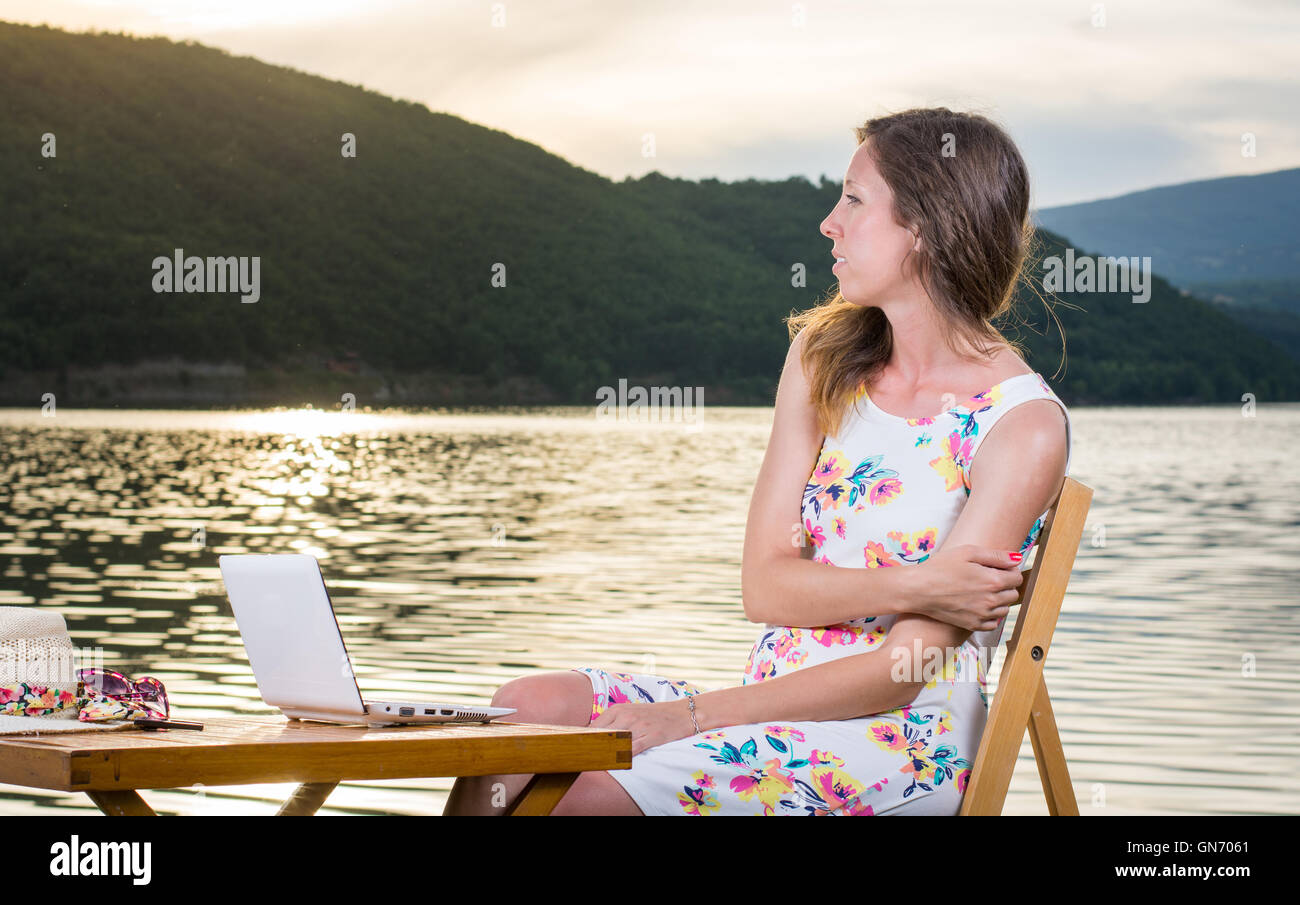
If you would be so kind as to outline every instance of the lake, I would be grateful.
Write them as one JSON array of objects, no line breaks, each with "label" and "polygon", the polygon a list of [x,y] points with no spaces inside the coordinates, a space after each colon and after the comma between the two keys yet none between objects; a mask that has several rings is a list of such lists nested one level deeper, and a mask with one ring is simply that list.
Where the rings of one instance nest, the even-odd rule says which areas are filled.
[{"label": "lake", "polygon": [[[742,614],[739,578],[748,503],[771,429],[771,409],[706,408],[695,424],[600,422],[589,408],[417,414],[64,410],[45,418],[36,407],[0,410],[1,605],[53,607],[66,617],[75,645],[104,648],[105,666],[162,679],[179,719],[276,712],[261,702],[222,584],[216,557],[229,553],[306,552],[318,557],[364,694],[487,703],[498,686],[520,675],[584,665],[658,673],[713,689],[737,684],[759,628]],[[1300,470],[1295,467],[1300,405],[1275,404],[1245,415],[1239,407],[1071,408],[1075,444],[1071,475],[1094,489],[1093,504],[1045,673],[1082,815],[1300,813],[1300,589]],[[320,813],[439,814],[452,780],[344,782]],[[143,792],[153,808],[165,814],[271,814],[292,790],[292,783]],[[98,812],[84,795],[0,787],[0,815]],[[1003,813],[1047,813],[1026,736]],[[995,693],[1002,653],[990,671],[989,690]]]}]

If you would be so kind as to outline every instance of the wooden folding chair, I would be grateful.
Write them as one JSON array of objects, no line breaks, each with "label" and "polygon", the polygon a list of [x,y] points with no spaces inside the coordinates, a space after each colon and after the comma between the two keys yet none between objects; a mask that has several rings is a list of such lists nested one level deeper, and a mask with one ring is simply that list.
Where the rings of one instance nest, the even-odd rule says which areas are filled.
[{"label": "wooden folding chair", "polygon": [[1044,666],[1084,528],[1093,490],[1068,476],[1040,534],[1034,565],[1028,569],[1020,588],[1019,608],[1014,633],[1007,645],[1007,652],[997,689],[959,813],[963,816],[1000,815],[1024,735],[1028,727],[1050,815],[1078,816],[1078,809],[1044,677]]}]

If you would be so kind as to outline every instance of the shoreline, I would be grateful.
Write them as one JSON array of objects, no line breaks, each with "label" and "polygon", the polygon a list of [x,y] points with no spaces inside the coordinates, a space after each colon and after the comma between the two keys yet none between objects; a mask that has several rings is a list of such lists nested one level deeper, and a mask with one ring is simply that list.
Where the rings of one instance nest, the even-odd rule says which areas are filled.
[{"label": "shoreline", "polygon": [[[501,377],[452,374],[432,370],[404,373],[384,372],[356,360],[308,360],[285,367],[250,368],[238,363],[189,362],[173,359],[35,371],[5,369],[0,375],[0,408],[41,408],[52,399],[57,408],[121,410],[125,409],[228,411],[313,408],[322,411],[419,411],[431,409],[496,409],[517,407],[596,406],[602,403],[602,389],[617,391],[619,384],[647,388],[696,389],[675,384],[669,374],[614,377],[610,387],[595,377],[581,394],[559,392],[537,377]],[[772,408],[779,378],[739,377],[702,386],[703,406]],[[1060,396],[1068,407],[1178,407],[1241,406],[1240,398],[1218,401],[1189,396],[1157,401],[1116,400],[1094,396],[1072,399]],[[1261,405],[1287,404],[1298,400],[1260,400]]]},{"label": "shoreline", "polygon": [[[315,361],[287,367],[249,368],[237,363],[195,363],[176,359],[143,361],[132,365],[107,364],[95,367],[72,366],[61,370],[25,371],[7,368],[0,376],[0,408],[41,408],[50,401],[59,409],[118,409],[235,410],[313,407],[322,411],[362,411],[439,408],[584,406],[600,404],[603,382],[596,377],[582,395],[557,391],[537,377],[493,377],[442,373],[434,370],[406,373],[386,373],[357,361]],[[703,398],[718,406],[772,406],[777,382],[766,391],[764,378],[743,378],[703,386]],[[621,379],[631,386],[654,387],[673,386],[665,374],[613,379],[615,392]]]}]

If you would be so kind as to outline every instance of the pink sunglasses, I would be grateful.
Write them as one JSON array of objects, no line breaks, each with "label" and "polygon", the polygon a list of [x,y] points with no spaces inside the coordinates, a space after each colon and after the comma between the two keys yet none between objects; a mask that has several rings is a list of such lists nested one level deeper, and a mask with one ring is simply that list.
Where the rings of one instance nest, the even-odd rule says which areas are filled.
[{"label": "pink sunglasses", "polygon": [[91,692],[111,698],[120,698],[139,702],[151,711],[158,713],[165,719],[169,716],[169,704],[163,683],[155,678],[144,675],[137,681],[119,672],[105,669],[89,668],[76,671],[78,678]]}]

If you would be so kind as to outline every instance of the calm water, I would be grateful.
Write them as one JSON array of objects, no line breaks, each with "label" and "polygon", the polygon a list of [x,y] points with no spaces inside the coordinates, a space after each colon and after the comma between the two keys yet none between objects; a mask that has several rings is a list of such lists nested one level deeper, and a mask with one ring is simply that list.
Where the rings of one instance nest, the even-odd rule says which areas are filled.
[{"label": "calm water", "polygon": [[[696,430],[679,423],[611,425],[578,408],[483,415],[153,412],[0,410],[1,605],[48,606],[64,614],[76,645],[103,647],[107,665],[162,678],[180,719],[275,712],[261,703],[220,579],[218,555],[247,552],[308,552],[319,559],[366,696],[389,694],[487,703],[496,687],[515,676],[588,664],[669,675],[713,689],[737,684],[758,628],[742,615],[738,578],[748,501],[770,430],[771,410],[707,408]],[[1096,493],[1046,673],[1082,814],[1300,813],[1300,590],[1300,471],[1295,466],[1300,406],[1276,404],[1244,418],[1238,408],[1074,408],[1075,446],[1072,474]],[[321,813],[439,813],[451,779],[344,783]],[[273,813],[292,784],[144,792],[161,813]],[[95,811],[84,795],[0,787],[0,815]],[[1047,813],[1027,738],[1007,800],[1007,814]],[[1002,655],[989,675],[995,691]]]}]

